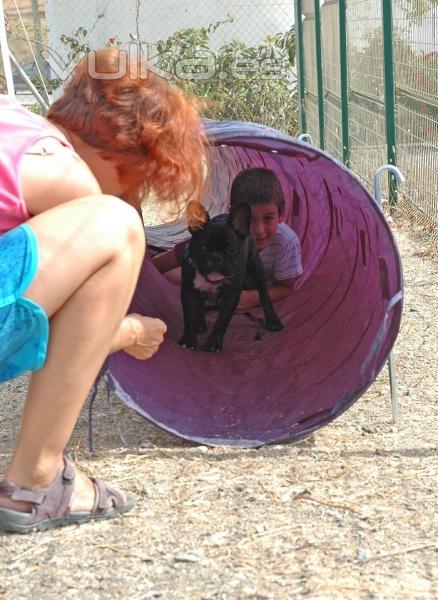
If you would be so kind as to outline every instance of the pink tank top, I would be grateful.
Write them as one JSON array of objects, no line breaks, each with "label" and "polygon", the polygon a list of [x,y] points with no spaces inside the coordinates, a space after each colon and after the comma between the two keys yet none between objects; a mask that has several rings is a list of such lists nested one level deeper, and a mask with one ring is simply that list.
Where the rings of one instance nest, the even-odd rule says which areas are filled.
[{"label": "pink tank top", "polygon": [[42,118],[25,109],[15,101],[5,96],[0,95],[0,234],[18,226],[30,218],[21,190],[19,171],[22,157],[30,147],[42,138],[54,137],[60,140],[62,144],[73,149],[71,145],[62,133],[57,131]]}]

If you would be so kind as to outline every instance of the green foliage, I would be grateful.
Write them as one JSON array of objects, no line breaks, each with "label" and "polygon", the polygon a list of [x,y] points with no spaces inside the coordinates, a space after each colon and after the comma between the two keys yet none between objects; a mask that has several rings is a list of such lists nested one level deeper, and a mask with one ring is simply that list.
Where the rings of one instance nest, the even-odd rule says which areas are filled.
[{"label": "green foliage", "polygon": [[34,103],[26,108],[35,114],[42,115],[42,111],[41,107],[39,103]]},{"label": "green foliage", "polygon": [[74,61],[77,56],[81,53],[87,52],[90,50],[88,38],[88,32],[84,27],[79,27],[73,35],[71,36],[64,34],[61,35],[60,39],[63,44],[70,48],[70,49],[67,55],[70,62]]},{"label": "green foliage", "polygon": [[[62,34],[60,38],[61,42],[68,48],[66,64],[76,62],[78,56],[88,52],[90,50],[88,38],[88,32],[84,27],[80,27],[71,35]],[[44,83],[42,80],[40,75],[30,77],[30,79],[38,91],[44,95],[46,90],[50,92],[57,89],[63,82],[63,80],[57,77],[53,77],[49,80],[43,71]],[[51,55],[53,56],[55,65],[55,70],[57,69],[61,72],[63,67],[62,64],[63,62],[60,56],[56,52]],[[47,54],[51,54],[50,50]]]},{"label": "green foliage", "polygon": [[292,66],[295,60],[294,29],[281,34],[269,36],[258,46],[248,46],[241,41],[235,40],[222,46],[215,54],[211,50],[211,35],[221,26],[229,20],[216,23],[204,28],[192,28],[178,31],[167,39],[159,41],[157,45],[160,68],[166,72],[173,82],[185,91],[195,95],[205,101],[206,107],[202,114],[207,117],[217,119],[253,121],[271,126],[294,135],[297,131],[297,99]]},{"label": "green foliage", "polygon": [[[295,46],[294,29],[267,38],[258,46],[248,46],[237,39],[224,45],[214,54],[211,50],[211,36],[225,24],[233,21],[229,14],[227,19],[203,27],[180,30],[156,44],[159,68],[172,82],[186,92],[198,96],[204,103],[203,116],[215,119],[253,121],[271,126],[293,135],[297,134],[297,115],[298,107],[294,75],[292,70],[295,60]],[[89,51],[88,31],[80,26],[72,36],[61,35],[61,42],[68,47],[68,59],[73,62],[80,53]],[[121,41],[115,36],[108,39],[107,47],[121,47]],[[131,41],[138,43],[137,38],[131,34]]]}]

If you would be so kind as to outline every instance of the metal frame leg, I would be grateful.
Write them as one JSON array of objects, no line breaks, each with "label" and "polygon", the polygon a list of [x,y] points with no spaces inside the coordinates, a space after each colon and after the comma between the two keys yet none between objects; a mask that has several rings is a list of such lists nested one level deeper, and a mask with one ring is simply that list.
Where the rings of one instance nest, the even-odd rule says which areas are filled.
[{"label": "metal frame leg", "polygon": [[298,138],[299,141],[303,141],[309,144],[313,145],[313,140],[311,135],[307,133],[303,133],[299,135]]},{"label": "metal frame leg", "polygon": [[[388,358],[388,364],[390,384],[391,408],[393,424],[399,422],[400,413],[397,384],[396,369],[393,358],[393,352],[391,351]],[[391,172],[394,176],[398,183],[402,183],[406,180],[398,168],[391,165],[383,165],[375,172],[373,180],[374,188],[374,194],[375,200],[380,209],[382,208],[382,200],[380,179],[380,175],[385,171]]]},{"label": "metal frame leg", "polygon": [[398,423],[400,415],[399,403],[398,398],[398,390],[396,374],[396,370],[393,358],[392,350],[388,358],[388,365],[390,384],[391,403],[392,419],[394,424]]}]

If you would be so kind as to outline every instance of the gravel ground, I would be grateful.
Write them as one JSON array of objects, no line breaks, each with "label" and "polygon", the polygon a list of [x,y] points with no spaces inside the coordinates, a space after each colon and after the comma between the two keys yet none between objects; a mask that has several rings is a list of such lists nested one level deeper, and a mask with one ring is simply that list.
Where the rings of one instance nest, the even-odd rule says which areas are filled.
[{"label": "gravel ground", "polygon": [[[68,449],[86,470],[108,479],[139,499],[134,510],[123,518],[26,536],[0,535],[0,598],[99,598],[224,599],[438,599],[438,519],[437,515],[438,463],[438,395],[437,254],[401,226],[393,226],[404,262],[405,304],[402,328],[394,350],[402,415],[397,427],[391,420],[387,368],[352,409],[305,441],[293,445],[271,446],[256,450],[209,448],[189,444],[154,427],[115,399],[113,405],[127,445],[121,444],[102,391],[99,395],[95,413],[95,455],[87,452],[87,422],[85,409],[78,423]],[[27,381],[25,377],[0,386],[0,473],[4,469],[12,451]]]}]

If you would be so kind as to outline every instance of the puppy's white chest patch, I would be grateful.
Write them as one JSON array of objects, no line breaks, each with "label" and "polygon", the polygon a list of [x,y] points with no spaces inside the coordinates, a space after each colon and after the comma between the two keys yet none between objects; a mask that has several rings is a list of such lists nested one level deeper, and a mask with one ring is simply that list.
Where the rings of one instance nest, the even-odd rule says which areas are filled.
[{"label": "puppy's white chest patch", "polygon": [[216,297],[218,292],[218,286],[208,282],[197,270],[194,279],[194,287],[202,292],[212,296]]}]

